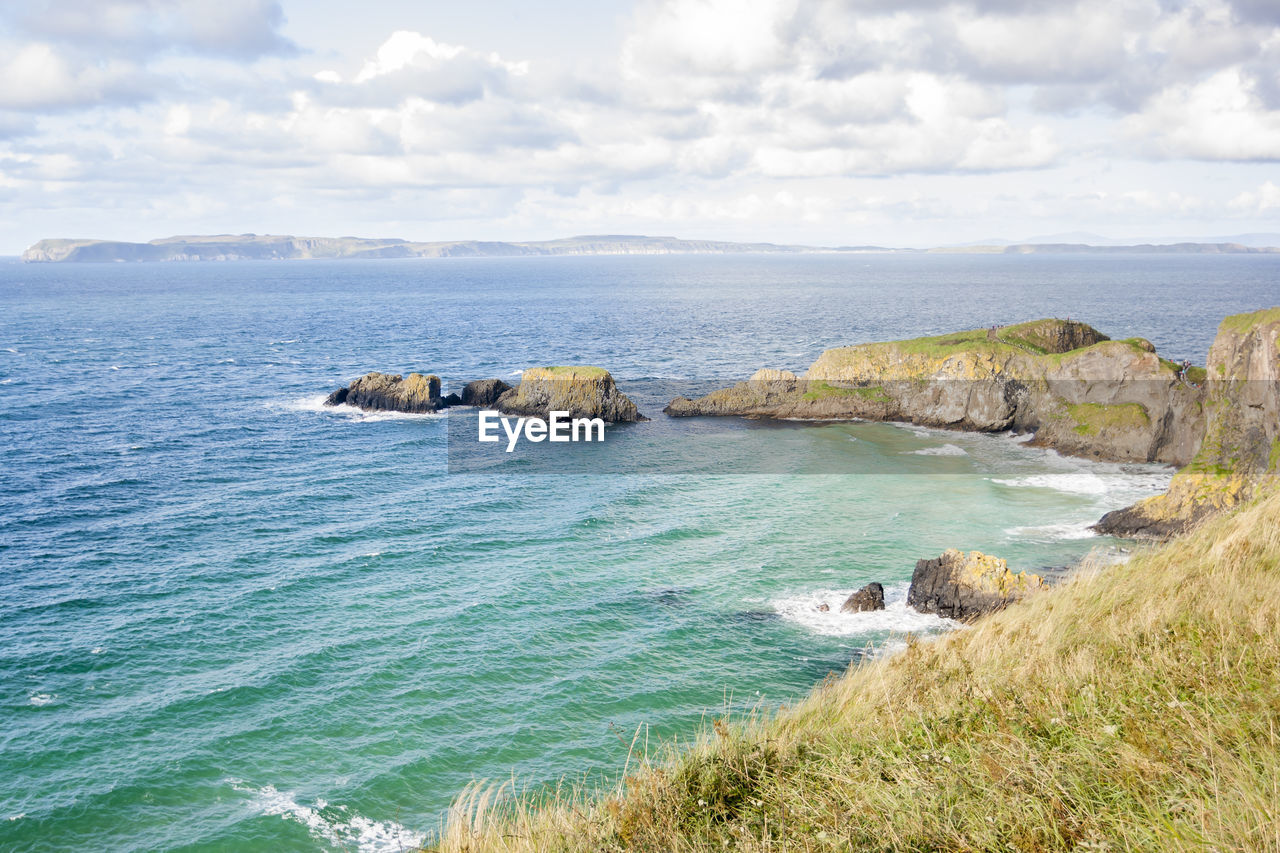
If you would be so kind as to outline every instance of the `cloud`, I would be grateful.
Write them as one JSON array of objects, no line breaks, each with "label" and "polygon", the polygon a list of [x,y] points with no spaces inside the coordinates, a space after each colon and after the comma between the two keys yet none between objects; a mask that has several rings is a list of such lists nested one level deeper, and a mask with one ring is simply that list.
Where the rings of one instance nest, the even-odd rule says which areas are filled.
[{"label": "cloud", "polygon": [[135,59],[171,52],[248,59],[273,54],[292,54],[297,48],[279,32],[285,20],[282,8],[277,0],[27,0],[0,12],[0,18],[15,34],[80,48],[99,56],[106,54],[126,55]]},{"label": "cloud", "polygon": [[1280,186],[1271,181],[1266,181],[1254,191],[1244,191],[1231,200],[1230,205],[1233,209],[1252,215],[1265,215],[1273,211],[1280,211]]},{"label": "cloud", "polygon": [[[271,0],[38,0],[0,13],[0,177],[12,202],[55,207],[75,193],[85,208],[133,206],[144,216],[176,215],[174,205],[212,217],[235,217],[273,205],[292,214],[397,223],[462,219],[529,228],[538,218],[567,225],[686,222],[765,223],[776,230],[821,222],[834,231],[901,221],[1000,218],[1020,229],[1024,218],[1080,217],[1104,220],[1263,216],[1275,207],[1261,178],[1202,187],[1215,168],[1245,169],[1280,158],[1280,22],[1260,0],[751,0],[640,0],[613,57],[588,68],[543,56],[535,62],[404,28],[343,53],[302,51],[284,39],[282,6]],[[1188,170],[1170,160],[1205,164]]]},{"label": "cloud", "polygon": [[1258,96],[1250,80],[1237,69],[1226,69],[1196,84],[1170,87],[1156,96],[1148,107],[1127,121],[1129,133],[1136,140],[1160,156],[1225,161],[1280,161],[1280,111],[1269,109]]}]

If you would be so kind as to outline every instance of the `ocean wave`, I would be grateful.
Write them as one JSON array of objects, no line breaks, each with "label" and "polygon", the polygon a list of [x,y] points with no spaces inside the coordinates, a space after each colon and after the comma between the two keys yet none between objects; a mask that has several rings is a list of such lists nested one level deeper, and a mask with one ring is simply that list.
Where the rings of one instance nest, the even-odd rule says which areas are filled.
[{"label": "ocean wave", "polygon": [[908,452],[914,455],[931,456],[968,456],[967,451],[956,445],[948,443],[940,446],[924,448]]},{"label": "ocean wave", "polygon": [[1015,478],[992,478],[990,482],[1014,488],[1041,488],[1074,494],[1091,495],[1102,495],[1107,493],[1110,487],[1104,479],[1093,472],[1080,470],[1069,473],[1038,474]]},{"label": "ocean wave", "polygon": [[1048,542],[1094,538],[1096,534],[1090,528],[1091,522],[1074,523],[1068,522],[1016,527],[1005,529],[1004,533],[1012,539],[1027,540],[1038,542]]},{"label": "ocean wave", "polygon": [[322,800],[317,800],[314,808],[301,804],[290,794],[281,792],[273,785],[255,788],[237,780],[226,780],[234,789],[252,796],[256,807],[262,814],[296,821],[306,827],[316,839],[342,849],[355,849],[364,853],[393,853],[420,848],[426,843],[426,835],[409,829],[393,821],[376,821],[351,812],[346,806],[332,806]]},{"label": "ocean wave", "polygon": [[282,404],[271,404],[275,408],[282,408],[287,411],[306,412],[340,417],[348,420],[367,421],[412,420],[424,419],[431,420],[446,418],[448,412],[422,413],[410,413],[383,411],[368,411],[346,404],[335,406],[324,405],[328,395],[314,395],[288,401]]},{"label": "ocean wave", "polygon": [[29,703],[34,706],[41,707],[51,704],[56,700],[57,694],[37,693],[29,696]]},{"label": "ocean wave", "polygon": [[[934,615],[921,613],[907,606],[906,601],[909,584],[898,584],[885,589],[885,610],[857,613],[842,613],[839,608],[854,590],[850,589],[833,589],[819,590],[776,599],[772,603],[773,608],[783,619],[800,625],[819,635],[844,637],[880,633],[900,634],[913,633],[936,633],[961,627],[960,623]],[[825,613],[818,608],[825,603],[829,607]]]}]

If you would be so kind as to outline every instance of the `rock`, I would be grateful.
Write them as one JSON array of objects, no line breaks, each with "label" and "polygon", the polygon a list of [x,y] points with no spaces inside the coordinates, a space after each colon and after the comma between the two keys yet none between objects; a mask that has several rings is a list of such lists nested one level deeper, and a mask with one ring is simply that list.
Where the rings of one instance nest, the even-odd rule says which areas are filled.
[{"label": "rock", "polygon": [[504,392],[511,390],[511,386],[500,379],[490,378],[470,382],[464,387],[461,398],[461,404],[466,406],[493,407]]},{"label": "rock", "polygon": [[883,586],[877,582],[872,582],[851,594],[841,607],[841,612],[847,612],[851,613],[883,610],[885,607]]},{"label": "rock", "polygon": [[1043,578],[1026,572],[1014,573],[1009,569],[1005,560],[976,551],[965,553],[949,548],[939,558],[919,560],[915,568],[908,596],[908,605],[921,612],[938,614],[943,617],[967,621],[1004,608],[1008,604],[1044,587]]},{"label": "rock", "polygon": [[326,405],[338,405],[343,403],[367,410],[379,410],[412,413],[428,413],[438,411],[442,406],[439,376],[428,374],[413,373],[406,375],[372,372],[355,380],[346,388],[333,392],[326,401]]},{"label": "rock", "polygon": [[830,608],[828,604],[824,602],[820,604],[817,608],[818,612],[829,612]]},{"label": "rock", "polygon": [[1204,384],[1204,427],[1195,457],[1175,475],[1167,492],[1105,515],[1093,528],[1101,534],[1135,538],[1166,539],[1187,531],[1205,519],[1280,486],[1280,307],[1225,318],[1210,349]]},{"label": "rock", "polygon": [[444,408],[455,406],[462,405],[462,399],[457,393],[451,393],[441,398],[441,407]]},{"label": "rock", "polygon": [[497,408],[505,414],[533,416],[546,418],[550,411],[568,411],[572,417],[602,418],[605,422],[632,422],[649,420],[639,414],[634,403],[618,390],[610,373],[602,368],[583,366],[562,366],[556,367],[532,368],[524,371],[520,385],[502,394],[497,401]]}]

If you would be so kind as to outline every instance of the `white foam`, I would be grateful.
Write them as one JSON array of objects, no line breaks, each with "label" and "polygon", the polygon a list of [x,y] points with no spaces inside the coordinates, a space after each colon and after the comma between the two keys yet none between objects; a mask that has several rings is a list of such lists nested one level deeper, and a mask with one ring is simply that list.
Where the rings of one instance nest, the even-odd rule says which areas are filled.
[{"label": "white foam", "polygon": [[507,375],[512,376],[522,376],[524,370],[516,370],[512,371]]},{"label": "white foam", "polygon": [[1072,523],[1067,522],[1034,526],[1025,526],[1009,528],[1004,531],[1007,536],[1016,539],[1044,542],[1087,539],[1092,538],[1096,535],[1089,527],[1092,522]]},{"label": "white foam", "polygon": [[915,455],[932,456],[966,456],[969,454],[964,449],[956,445],[950,443],[939,446],[920,449],[909,452]]},{"label": "white foam", "polygon": [[992,478],[991,482],[1001,485],[1018,488],[1044,488],[1073,494],[1100,495],[1109,492],[1109,486],[1101,477],[1090,471],[1079,470],[1069,473],[1039,474],[1016,478]]},{"label": "white foam", "polygon": [[25,817],[25,813],[21,813],[7,817],[8,821],[13,822],[21,819]]},{"label": "white foam", "polygon": [[365,421],[379,421],[413,419],[438,419],[447,417],[447,412],[423,413],[410,413],[383,411],[368,411],[346,404],[331,406],[325,404],[328,395],[315,395],[289,401],[282,404],[271,404],[272,407],[279,407],[289,411],[308,412],[340,417],[350,420]]},{"label": "white foam", "polygon": [[251,794],[261,814],[293,820],[305,826],[315,838],[341,849],[355,848],[363,853],[395,853],[420,848],[426,843],[426,835],[409,829],[393,821],[375,821],[350,812],[346,806],[331,806],[323,800],[317,800],[314,808],[301,804],[290,794],[281,792],[271,785],[255,788],[236,780],[227,780],[236,790]]},{"label": "white foam", "polygon": [[5,351],[9,353],[16,354],[20,354],[18,350],[15,349],[17,348],[6,348]]},{"label": "white foam", "polygon": [[94,655],[100,654],[104,651],[103,647],[98,646],[92,649],[90,653]]},{"label": "white foam", "polygon": [[290,344],[297,343],[299,339],[291,339],[287,340],[283,340],[271,341],[268,345],[273,345]]},{"label": "white foam", "polygon": [[30,696],[29,700],[29,704],[39,707],[45,706],[53,702],[56,698],[56,694],[37,693]]},{"label": "white foam", "polygon": [[[842,613],[840,607],[854,590],[850,589],[830,589],[813,591],[777,599],[773,603],[774,610],[783,618],[801,625],[817,634],[828,636],[851,636],[888,632],[892,634],[921,633],[935,633],[962,627],[960,623],[934,615],[921,613],[907,606],[906,597],[909,585],[899,584],[885,589],[885,610],[856,613]],[[818,609],[824,603],[829,609],[825,612]]]}]

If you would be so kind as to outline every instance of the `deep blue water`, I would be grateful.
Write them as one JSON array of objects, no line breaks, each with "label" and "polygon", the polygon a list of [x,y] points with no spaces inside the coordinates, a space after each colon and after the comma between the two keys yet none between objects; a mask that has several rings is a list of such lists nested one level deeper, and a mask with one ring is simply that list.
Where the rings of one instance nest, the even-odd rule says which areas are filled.
[{"label": "deep blue water", "polygon": [[[1137,466],[1092,465],[1024,448],[1008,438],[946,434],[878,424],[786,425],[663,418],[660,381],[731,381],[765,365],[801,370],[826,347],[1054,316],[1087,320],[1115,337],[1147,336],[1166,357],[1202,362],[1221,316],[1280,303],[1280,258],[1240,256],[824,256],[818,255],[136,265],[0,265],[0,744],[0,850],[262,850],[393,849],[430,831],[452,796],[471,779],[517,776],[531,784],[620,768],[637,725],[649,724],[652,740],[695,732],[705,712],[790,699],[895,632],[949,629],[900,605],[914,560],[952,546],[996,551],[1022,569],[1063,564],[1103,544],[1082,531],[1104,511],[1159,488],[1168,472]],[[366,416],[320,408],[321,395],[367,370],[432,370],[449,384],[557,362],[604,365],[654,421],[614,431],[600,451],[628,475],[448,474],[446,417]],[[884,614],[849,616],[815,611],[871,579],[887,582],[894,603]],[[719,442],[723,463],[686,474],[677,449],[695,434]],[[744,474],[753,458],[795,459],[795,474]],[[671,452],[673,463],[655,474],[653,455]]]}]

